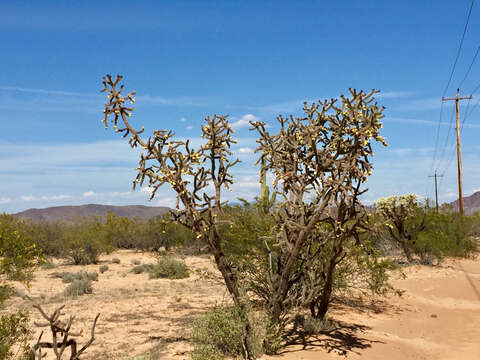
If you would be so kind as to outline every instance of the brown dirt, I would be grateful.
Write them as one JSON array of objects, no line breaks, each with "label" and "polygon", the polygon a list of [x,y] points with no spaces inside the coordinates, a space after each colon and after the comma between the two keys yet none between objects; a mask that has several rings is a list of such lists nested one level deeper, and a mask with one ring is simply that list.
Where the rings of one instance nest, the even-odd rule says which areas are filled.
[{"label": "brown dirt", "polygon": [[[185,262],[192,271],[190,278],[178,280],[149,279],[147,274],[134,274],[130,271],[133,267],[132,260],[137,259],[144,263],[154,262],[155,258],[152,254],[121,250],[103,257],[100,264],[80,267],[58,262],[55,268],[38,270],[30,290],[18,287],[21,292],[27,293],[48,312],[65,303],[64,313],[76,315],[73,327],[76,331],[82,329],[84,334],[79,339],[80,345],[88,340],[91,323],[97,312],[101,313],[96,330],[96,340],[84,355],[83,359],[133,359],[137,356],[153,351],[158,359],[189,359],[188,353],[192,348],[189,339],[189,329],[193,321],[198,315],[217,304],[228,303],[229,298],[210,257],[185,257]],[[262,360],[365,359],[373,360],[378,359],[480,359],[480,259],[471,260],[448,260],[439,267],[412,266],[405,269],[406,279],[398,278],[393,280],[394,285],[406,292],[401,296],[390,296],[386,299],[379,299],[374,306],[354,307],[335,305],[328,315],[339,322],[339,328],[330,334],[307,339],[304,344],[299,338],[278,356],[263,356]],[[65,271],[76,272],[80,270],[97,271],[102,264],[108,264],[109,270],[99,276],[99,281],[93,283],[93,294],[81,296],[76,299],[65,298],[62,293],[66,286],[60,279],[51,277],[51,273]],[[9,308],[31,308],[31,302],[15,296],[8,304]],[[31,310],[32,320],[42,320],[37,312]],[[115,265],[111,260],[116,257],[122,261]],[[44,340],[50,340],[46,332]]]}]

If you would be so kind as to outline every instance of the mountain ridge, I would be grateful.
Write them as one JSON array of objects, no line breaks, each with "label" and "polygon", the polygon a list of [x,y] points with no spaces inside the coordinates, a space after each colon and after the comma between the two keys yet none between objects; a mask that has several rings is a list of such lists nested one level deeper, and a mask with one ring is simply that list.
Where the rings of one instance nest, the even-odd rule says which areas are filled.
[{"label": "mountain ridge", "polygon": [[85,205],[74,205],[50,207],[39,209],[33,208],[13,214],[12,215],[20,219],[30,219],[36,222],[53,222],[58,221],[75,222],[82,218],[96,216],[104,216],[108,213],[113,213],[119,216],[124,216],[132,219],[138,217],[141,221],[145,221],[155,216],[164,214],[171,209],[167,207],[157,207],[141,205],[130,205],[120,206],[97,204],[87,204]]},{"label": "mountain ridge", "polygon": [[[472,214],[480,211],[480,191],[475,191],[472,195],[463,198],[463,202],[464,212],[466,214]],[[451,206],[458,211],[459,205],[459,201],[458,199],[454,201],[447,204]]]}]

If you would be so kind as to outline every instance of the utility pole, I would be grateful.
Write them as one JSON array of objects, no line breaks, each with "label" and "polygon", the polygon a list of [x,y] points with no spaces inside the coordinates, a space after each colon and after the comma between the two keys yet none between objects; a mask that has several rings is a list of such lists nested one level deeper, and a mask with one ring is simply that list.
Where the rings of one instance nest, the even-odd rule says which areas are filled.
[{"label": "utility pole", "polygon": [[457,163],[458,177],[459,199],[459,209],[460,217],[463,218],[463,206],[462,183],[462,169],[461,158],[460,137],[459,114],[459,100],[472,99],[472,96],[466,97],[459,97],[459,89],[457,89],[456,97],[452,98],[448,98],[442,97],[442,101],[455,100],[456,118],[456,124],[457,146]]},{"label": "utility pole", "polygon": [[439,177],[443,177],[443,175],[437,175],[437,172],[435,171],[434,175],[428,177],[434,177],[435,185],[435,198],[436,210],[437,214],[439,210],[438,201],[438,196],[437,179]]}]

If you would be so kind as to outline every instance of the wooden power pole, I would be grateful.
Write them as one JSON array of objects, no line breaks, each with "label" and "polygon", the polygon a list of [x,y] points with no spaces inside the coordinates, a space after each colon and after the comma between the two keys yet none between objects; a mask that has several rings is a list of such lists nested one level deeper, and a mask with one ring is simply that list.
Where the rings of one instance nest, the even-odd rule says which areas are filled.
[{"label": "wooden power pole", "polygon": [[464,216],[463,215],[463,206],[462,183],[462,171],[461,156],[460,137],[459,114],[459,100],[472,99],[472,96],[466,97],[459,97],[459,89],[457,89],[456,97],[452,98],[448,98],[442,97],[442,101],[455,100],[456,118],[456,124],[457,146],[457,163],[458,177],[459,199],[459,209],[460,217]]},{"label": "wooden power pole", "polygon": [[434,175],[428,177],[434,177],[435,187],[435,198],[436,210],[437,214],[439,210],[438,201],[438,195],[437,178],[439,177],[443,177],[443,175],[437,175],[437,172],[435,171]]}]

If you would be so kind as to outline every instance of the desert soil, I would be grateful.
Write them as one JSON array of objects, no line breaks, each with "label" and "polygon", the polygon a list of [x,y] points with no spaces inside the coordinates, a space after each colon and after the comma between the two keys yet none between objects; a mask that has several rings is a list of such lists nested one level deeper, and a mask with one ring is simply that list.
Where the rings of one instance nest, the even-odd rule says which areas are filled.
[{"label": "desert soil", "polygon": [[[147,274],[135,274],[131,272],[134,260],[149,263],[156,260],[152,254],[122,250],[103,257],[100,264],[79,267],[60,261],[55,261],[56,267],[52,269],[39,269],[29,290],[18,286],[19,292],[27,294],[50,314],[60,305],[65,304],[64,313],[75,315],[73,326],[74,331],[83,330],[83,335],[78,338],[81,345],[88,340],[93,319],[96,313],[100,313],[95,336],[95,341],[82,358],[89,359],[142,359],[141,355],[154,351],[157,359],[189,359],[188,353],[192,348],[189,338],[189,330],[195,318],[213,306],[229,303],[229,297],[210,257],[185,257],[184,261],[192,271],[190,278],[177,280],[149,279]],[[289,346],[279,356],[263,356],[262,360],[365,359],[440,359],[480,359],[480,258],[470,260],[448,260],[438,267],[412,266],[405,268],[406,279],[397,276],[392,281],[395,287],[405,291],[402,296],[391,295],[377,301],[375,306],[353,307],[336,304],[328,314],[340,324],[332,333],[308,339],[304,342],[299,340]],[[100,265],[108,265],[109,270],[99,276],[99,281],[93,283],[93,294],[81,296],[75,299],[65,298],[62,293],[66,286],[59,278],[53,278],[52,273],[65,271],[76,272],[80,270],[98,271]],[[8,308],[31,308],[32,302],[17,296],[9,301]],[[41,317],[36,310],[31,310],[32,320],[40,321]],[[113,263],[112,258],[120,258],[120,264]],[[46,331],[43,340],[50,340]],[[35,337],[41,331],[36,328]]]}]

